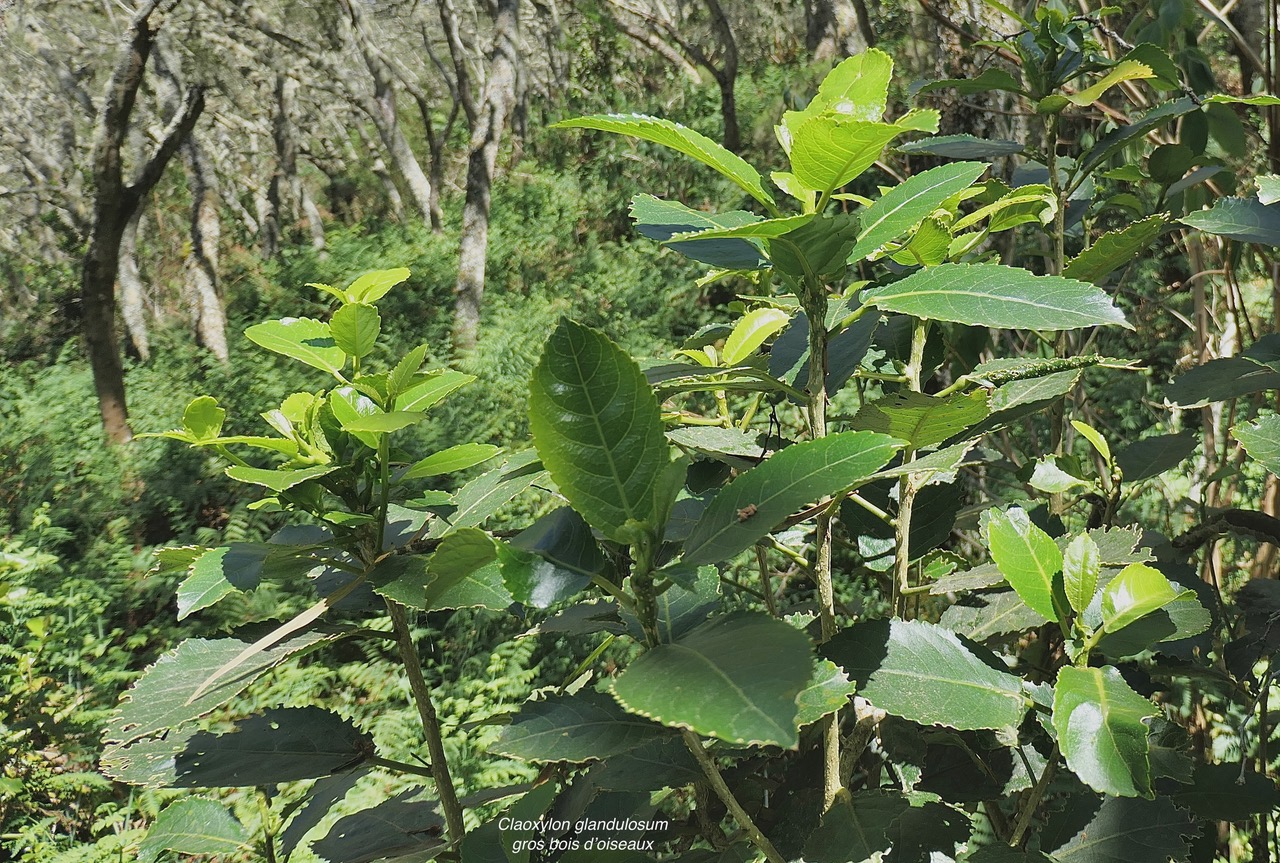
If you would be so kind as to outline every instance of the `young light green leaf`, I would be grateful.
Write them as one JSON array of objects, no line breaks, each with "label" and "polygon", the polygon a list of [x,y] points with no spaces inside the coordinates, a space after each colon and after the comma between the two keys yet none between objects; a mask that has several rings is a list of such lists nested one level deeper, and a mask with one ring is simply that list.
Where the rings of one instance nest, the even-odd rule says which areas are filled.
[{"label": "young light green leaf", "polygon": [[907,442],[916,448],[928,447],[953,437],[987,417],[989,413],[987,393],[979,388],[970,392],[941,397],[911,392],[904,392],[873,402],[864,403],[852,421],[853,427],[886,434]]},{"label": "young light green leaf", "polygon": [[335,344],[348,355],[358,359],[365,357],[373,350],[381,330],[381,317],[375,307],[361,303],[350,303],[339,308],[332,315],[329,326]]},{"label": "young light green leaf", "polygon": [[882,123],[858,121],[831,115],[819,115],[802,121],[791,132],[792,137],[789,155],[793,173],[802,183],[821,192],[829,192],[848,183],[868,169],[880,156],[886,146],[905,131],[901,126]]},{"label": "young light green leaf", "polygon": [[764,188],[759,173],[741,158],[697,132],[672,121],[638,114],[612,114],[581,117],[553,124],[550,128],[580,128],[611,132],[638,138],[669,147],[714,169],[737,184],[758,201],[767,206],[773,206],[773,199]]},{"label": "young light green leaf", "polygon": [[862,213],[860,219],[860,231],[856,245],[848,260],[851,265],[863,260],[883,245],[906,234],[950,198],[971,185],[988,167],[985,163],[961,162],[934,168],[914,176],[887,192]]},{"label": "young light green leaf", "polygon": [[562,493],[590,524],[616,540],[627,542],[638,525],[649,523],[654,514],[653,487],[671,459],[656,400],[637,364],[601,332],[564,319],[551,336],[531,380],[529,401],[531,433],[541,459]]},{"label": "young light green leaf", "polygon": [[1143,720],[1157,714],[1155,706],[1130,688],[1115,667],[1079,668],[1069,666],[1060,669],[1054,689],[1052,721],[1060,746],[1070,768],[1089,786],[1102,793],[1115,796],[1152,798],[1148,745],[1148,729]]},{"label": "young light green leaf", "polygon": [[811,116],[829,112],[848,116],[857,120],[874,122],[880,120],[887,104],[887,95],[893,67],[893,59],[884,52],[873,48],[847,58],[835,66],[823,79],[816,94],[801,114]]},{"label": "young light green leaf", "polygon": [[764,307],[749,312],[736,324],[726,341],[721,352],[721,360],[726,365],[737,365],[751,355],[769,338],[788,324],[790,317],[786,312],[776,308]]},{"label": "young light green leaf", "polygon": [[712,563],[726,559],[749,547],[805,504],[861,483],[885,465],[902,444],[899,440],[873,432],[851,431],[789,446],[756,467],[741,474],[720,491],[705,511],[685,544],[684,561],[693,564]]},{"label": "young light green leaf", "polygon": [[1232,434],[1245,450],[1249,456],[1274,474],[1280,475],[1280,415],[1270,415],[1251,422],[1239,423],[1232,428]]},{"label": "young light green leaf", "polygon": [[403,429],[423,421],[426,417],[425,412],[419,410],[413,411],[398,410],[390,412],[376,412],[358,417],[342,424],[344,430],[354,434],[385,434]]},{"label": "young light green leaf", "polygon": [[322,477],[338,469],[338,465],[321,465],[308,468],[293,470],[286,469],[278,470],[253,468],[240,465],[234,465],[225,469],[226,476],[238,481],[263,486],[277,493],[282,492],[302,483]]},{"label": "young light green leaf", "polygon": [[737,612],[718,616],[688,631],[673,643],[654,646],[629,665],[613,682],[613,693],[626,710],[666,724],[737,744],[774,745],[792,749],[798,744],[796,696],[810,683],[814,660],[807,635],[785,623],[762,613]]},{"label": "young light green leaf", "polygon": [[1107,295],[1093,285],[1057,276],[1039,276],[1022,269],[996,264],[945,264],[919,271],[899,281],[864,292],[862,301],[884,310],[922,318],[989,327],[1047,330],[1062,330],[1110,324],[1116,324],[1132,329]]},{"label": "young light green leaf", "polygon": [[893,620],[862,622],[837,634],[820,651],[843,668],[856,683],[859,694],[884,711],[926,725],[940,725],[961,730],[994,729],[1017,727],[1026,708],[1019,678],[990,667],[964,645],[954,633],[933,623]]},{"label": "young light green leaf", "polygon": [[820,659],[816,666],[810,684],[796,697],[799,710],[796,721],[798,726],[808,725],[825,716],[844,708],[856,691],[856,686],[841,669],[828,659]]},{"label": "young light green leaf", "polygon": [[388,391],[392,399],[398,396],[410,383],[420,368],[429,350],[429,345],[423,344],[416,347],[403,356],[392,370],[388,378]]},{"label": "young light green leaf", "polygon": [[459,388],[474,381],[474,376],[448,369],[432,371],[426,379],[409,387],[396,398],[395,408],[399,411],[425,411]]},{"label": "young light green leaf", "polygon": [[346,360],[346,353],[336,344],[328,324],[313,319],[288,317],[251,326],[245,332],[246,337],[263,348],[298,360],[308,365],[336,375],[341,371]]},{"label": "young light green leaf", "polygon": [[259,583],[263,565],[273,551],[280,551],[280,546],[261,543],[234,543],[228,546],[208,550],[192,562],[187,576],[177,589],[178,620],[182,620],[194,612],[212,606],[230,593],[255,589]]},{"label": "young light green leaf", "polygon": [[1102,457],[1107,464],[1113,463],[1113,458],[1109,444],[1100,432],[1086,423],[1072,419],[1071,424],[1091,445]]},{"label": "young light green leaf", "polygon": [[988,529],[988,537],[992,558],[1009,583],[1028,606],[1050,620],[1059,620],[1053,601],[1053,579],[1063,569],[1063,554],[1051,537],[1031,522],[1026,512],[1019,507],[1010,507],[1006,512],[992,511]]},{"label": "young light green leaf", "polygon": [[1258,200],[1264,205],[1269,205],[1280,202],[1280,175],[1262,175],[1255,178],[1255,183],[1258,190]]},{"label": "young light green leaf", "polygon": [[410,276],[410,270],[402,267],[392,269],[369,272],[359,277],[347,288],[345,292],[351,303],[362,304],[370,304],[375,303],[389,292],[391,288],[407,280]]},{"label": "young light green leaf", "polygon": [[138,847],[138,863],[155,863],[165,851],[191,855],[233,855],[250,845],[250,836],[224,804],[203,797],[193,797],[175,801],[163,810]]},{"label": "young light green leaf", "polygon": [[227,412],[217,405],[217,400],[209,396],[202,396],[190,401],[183,414],[183,428],[190,433],[196,442],[208,441],[218,438]]},{"label": "young light green leaf", "polygon": [[526,761],[582,763],[593,760],[604,760],[670,734],[658,724],[623,710],[616,700],[604,694],[587,689],[573,695],[554,695],[540,701],[526,702],[490,748],[493,752]]},{"label": "young light green leaf", "polygon": [[1155,77],[1155,73],[1146,65],[1135,60],[1123,60],[1112,67],[1104,77],[1084,90],[1067,96],[1068,100],[1076,106],[1083,107],[1093,104],[1109,89],[1125,81],[1140,80]]},{"label": "young light green leaf", "polygon": [[1093,539],[1087,534],[1081,534],[1070,541],[1063,556],[1063,574],[1065,591],[1072,608],[1077,612],[1082,612],[1090,605],[1097,588],[1098,578],[1101,570],[1100,551]]},{"label": "young light green leaf", "polygon": [[428,456],[412,465],[399,477],[400,481],[433,476],[464,470],[486,461],[499,453],[501,448],[489,444],[463,443],[440,451]]},{"label": "young light green leaf", "polygon": [[1107,584],[1103,591],[1101,604],[1102,627],[1107,633],[1115,632],[1144,616],[1176,600],[1181,596],[1191,592],[1186,589],[1179,590],[1158,570],[1145,564],[1137,563],[1127,566]]}]

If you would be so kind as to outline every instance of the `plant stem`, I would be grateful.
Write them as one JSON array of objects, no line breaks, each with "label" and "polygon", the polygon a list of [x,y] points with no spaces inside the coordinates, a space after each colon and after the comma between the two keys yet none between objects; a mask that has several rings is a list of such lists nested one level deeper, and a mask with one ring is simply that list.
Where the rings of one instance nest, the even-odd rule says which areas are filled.
[{"label": "plant stem", "polygon": [[[906,599],[910,591],[910,531],[914,502],[918,490],[913,475],[907,472],[899,479],[899,494],[898,511],[894,521],[895,535],[894,577],[893,582],[895,616],[904,617],[906,610]],[[907,385],[912,392],[921,392],[921,383],[924,351],[928,333],[926,321],[917,319],[914,323],[909,359],[905,371]],[[903,450],[903,465],[907,465],[914,460],[915,448],[909,445]]]},{"label": "plant stem", "polygon": [[710,785],[738,823],[746,832],[756,846],[771,863],[786,863],[785,859],[758,827],[738,801],[720,773],[712,758],[708,755],[697,735],[691,731],[685,730],[682,735],[686,745],[706,776]]},{"label": "plant stem", "polygon": [[[809,339],[808,414],[811,438],[817,440],[827,436],[826,411],[827,404],[826,377],[828,334],[826,327],[827,298],[825,286],[814,279],[806,279],[801,299],[808,321]],[[833,638],[837,631],[831,563],[832,514],[827,507],[816,518],[813,577],[818,593],[821,636],[823,642]],[[819,723],[823,740],[823,813],[831,807],[840,788],[840,737],[837,713],[823,718]]]},{"label": "plant stem", "polygon": [[435,778],[434,772],[430,768],[376,756],[369,759],[367,763],[397,772],[412,774],[431,778]]},{"label": "plant stem", "polygon": [[1009,839],[1009,846],[1016,848],[1020,847],[1023,839],[1030,825],[1032,819],[1056,771],[1059,749],[1056,744],[1041,775],[1027,797],[1019,814],[1013,833]]},{"label": "plant stem", "polygon": [[439,722],[408,623],[404,607],[388,598],[386,603],[397,639],[400,653],[408,678],[412,695],[422,723],[430,757],[430,769],[446,822],[448,838],[455,847],[459,847],[465,833],[462,809],[449,771]]}]

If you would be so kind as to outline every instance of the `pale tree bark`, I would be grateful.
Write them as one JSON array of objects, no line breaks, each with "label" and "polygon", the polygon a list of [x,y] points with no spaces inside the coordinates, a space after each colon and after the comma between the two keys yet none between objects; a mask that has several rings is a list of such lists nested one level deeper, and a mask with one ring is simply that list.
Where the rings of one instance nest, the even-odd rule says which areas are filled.
[{"label": "pale tree bark", "polygon": [[199,343],[225,365],[229,360],[226,332],[226,319],[218,284],[218,264],[221,227],[218,197],[212,183],[212,173],[199,143],[195,138],[189,138],[184,147],[192,200],[190,249],[185,264],[185,291],[190,318]]},{"label": "pale tree bark", "polygon": [[118,272],[121,241],[127,225],[143,199],[157,183],[173,155],[190,134],[204,106],[203,88],[197,87],[188,90],[180,108],[163,133],[159,144],[130,182],[124,179],[122,152],[139,89],[154,42],[156,27],[151,20],[161,2],[153,0],[140,7],[119,45],[116,61],[101,103],[93,135],[91,163],[93,200],[87,247],[81,268],[81,297],[82,333],[93,375],[104,431],[111,443],[124,443],[131,439],[122,363],[115,325],[116,307],[115,285]]},{"label": "pale tree bark", "polygon": [[805,0],[804,5],[806,28],[806,47],[813,59],[820,62],[837,61],[875,46],[876,38],[864,0]]},{"label": "pale tree bark", "polygon": [[[487,75],[481,97],[476,103],[464,94],[464,108],[470,120],[471,131],[457,283],[455,287],[455,308],[452,337],[455,350],[462,352],[470,351],[477,342],[481,309],[484,295],[492,182],[504,128],[514,106],[521,59],[519,51],[520,0],[497,0],[493,13],[494,24],[491,48],[487,60]],[[465,57],[454,53],[460,93],[465,93],[463,82],[469,80]],[[446,32],[452,32],[450,47],[453,52],[457,29],[455,18],[452,27],[446,22]],[[447,2],[440,2],[442,17],[446,15]]]},{"label": "pale tree bark", "polygon": [[120,311],[127,335],[138,357],[144,361],[150,360],[149,333],[146,318],[145,286],[141,278],[138,256],[137,240],[141,212],[139,209],[128,221],[122,236],[118,279],[120,288]]}]

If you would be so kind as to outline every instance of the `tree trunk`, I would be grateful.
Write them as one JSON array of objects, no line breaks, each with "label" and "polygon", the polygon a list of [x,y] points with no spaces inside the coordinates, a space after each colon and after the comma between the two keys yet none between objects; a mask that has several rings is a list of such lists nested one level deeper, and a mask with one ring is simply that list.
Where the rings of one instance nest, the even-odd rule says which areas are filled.
[{"label": "tree trunk", "polygon": [[711,17],[711,23],[722,53],[722,58],[718,69],[713,69],[720,93],[721,110],[723,122],[723,143],[726,149],[736,153],[741,151],[741,139],[736,106],[735,88],[739,65],[736,41],[730,24],[718,0],[703,0]]},{"label": "tree trunk", "polygon": [[147,193],[155,186],[178,147],[189,136],[204,105],[202,88],[189,89],[183,103],[164,132],[156,149],[129,184],[123,180],[122,152],[136,98],[154,42],[155,33],[150,22],[160,0],[150,0],[135,14],[121,43],[94,128],[91,161],[93,197],[92,217],[81,272],[81,322],[85,347],[92,369],[104,431],[110,443],[123,443],[131,440],[122,363],[115,325],[116,303],[115,286],[120,264],[121,243],[127,225]]},{"label": "tree trunk", "polygon": [[832,62],[859,53],[875,45],[876,41],[864,0],[805,0],[806,32],[806,47],[816,62]]},{"label": "tree trunk", "polygon": [[137,246],[137,237],[141,211],[136,211],[129,220],[122,235],[118,279],[120,287],[120,312],[129,339],[139,358],[145,362],[150,359],[149,335],[146,322],[145,289],[140,274]]},{"label": "tree trunk", "polygon": [[191,237],[190,250],[186,262],[185,286],[189,311],[198,342],[224,364],[229,361],[225,315],[218,289],[218,247],[220,239],[220,217],[217,196],[212,186],[211,174],[201,147],[194,139],[189,139],[185,147],[192,199]]},{"label": "tree trunk", "polygon": [[458,352],[467,352],[476,345],[484,290],[492,178],[505,123],[513,108],[518,77],[519,53],[519,0],[498,0],[494,17],[495,26],[484,93],[472,125],[462,229],[452,344]]}]

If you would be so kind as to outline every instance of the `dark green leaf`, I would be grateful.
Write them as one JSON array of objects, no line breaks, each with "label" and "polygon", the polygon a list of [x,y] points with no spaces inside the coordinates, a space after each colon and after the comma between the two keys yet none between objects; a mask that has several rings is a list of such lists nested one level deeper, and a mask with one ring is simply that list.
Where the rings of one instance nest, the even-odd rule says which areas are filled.
[{"label": "dark green leaf", "polygon": [[821,826],[811,834],[804,846],[804,859],[813,863],[863,863],[877,853],[887,850],[890,844],[889,827],[911,806],[906,796],[898,792],[866,791],[853,795],[842,789],[837,795],[832,807],[823,816]]},{"label": "dark green leaf", "polygon": [[280,547],[259,543],[234,543],[228,546],[209,550],[192,562],[189,574],[177,589],[178,619],[183,619],[194,612],[211,606],[232,592],[253,590],[258,586],[264,563],[272,553],[281,551]]},{"label": "dark green leaf", "polygon": [[896,149],[900,152],[912,155],[922,155],[956,159],[988,159],[1019,154],[1025,151],[1025,145],[1016,141],[985,139],[965,134],[955,134],[935,137],[900,145]]},{"label": "dark green leaf", "polygon": [[526,702],[490,749],[497,753],[528,761],[581,763],[591,760],[604,760],[669,734],[662,726],[623,710],[612,697],[590,690],[584,690],[574,695],[552,695],[541,701]]},{"label": "dark green leaf", "polygon": [[1151,245],[1168,219],[1167,214],[1157,214],[1130,224],[1123,228],[1103,235],[1095,240],[1091,246],[1069,262],[1063,272],[1064,277],[1096,283],[1113,271],[1128,264]]},{"label": "dark green leaf", "polygon": [[224,804],[201,797],[194,797],[176,801],[164,809],[140,843],[137,858],[141,863],[153,863],[166,851],[195,855],[230,855],[239,852],[250,844],[249,836],[242,826],[233,816]]},{"label": "dark green leaf", "polygon": [[809,684],[814,662],[808,638],[796,629],[765,614],[742,612],[719,616],[687,632],[675,642],[651,648],[614,680],[613,692],[625,709],[669,725],[739,744],[797,746],[797,695]]},{"label": "dark green leaf", "polygon": [[1058,616],[1053,600],[1053,579],[1063,568],[1063,554],[1051,537],[1031,522],[1025,511],[1018,507],[1011,507],[1006,512],[992,511],[988,530],[992,558],[1009,583],[1028,606],[1049,620],[1057,620]]},{"label": "dark green leaf", "polygon": [[298,360],[308,365],[333,374],[339,373],[346,361],[346,353],[336,345],[328,324],[308,318],[285,318],[254,325],[246,330],[245,335],[253,342],[269,350]]},{"label": "dark green leaf", "polygon": [[539,554],[519,548],[498,540],[496,547],[503,584],[516,602],[535,608],[545,608],[577,594],[591,581],[589,575],[565,568]]},{"label": "dark green leaf", "polygon": [[790,446],[735,479],[719,493],[709,506],[685,545],[684,561],[691,563],[711,563],[725,559],[749,547],[805,504],[862,482],[884,466],[901,444],[892,438],[869,432],[846,432]]},{"label": "dark green leaf", "polygon": [[1028,607],[1014,591],[1000,591],[983,597],[985,603],[979,606],[955,605],[948,608],[943,614],[940,620],[941,625],[979,643],[996,636],[1028,630],[1047,622],[1045,617]]},{"label": "dark green leaf", "polygon": [[1251,422],[1237,424],[1232,429],[1232,434],[1242,445],[1249,456],[1274,474],[1280,474],[1280,415],[1270,415]]},{"label": "dark green leaf", "polygon": [[1245,820],[1252,815],[1275,811],[1280,805],[1280,791],[1271,779],[1234,764],[1201,764],[1195,768],[1190,787],[1173,795],[1173,800],[1203,818],[1213,821],[1237,822]]},{"label": "dark green leaf", "polygon": [[947,629],[920,621],[879,620],[862,623],[840,632],[824,646],[822,653],[845,669],[857,684],[859,694],[890,714],[928,725],[940,725],[960,729],[995,729],[1017,726],[1025,710],[1020,679],[988,666]]},{"label": "dark green leaf", "polygon": [[1068,765],[1086,784],[1108,795],[1131,797],[1152,797],[1148,744],[1148,729],[1143,720],[1157,714],[1156,706],[1132,690],[1114,667],[1080,668],[1067,666],[1060,670],[1055,688],[1052,722]]},{"label": "dark green leaf", "polygon": [[655,530],[655,485],[671,460],[656,399],[637,364],[600,332],[565,319],[555,330],[533,375],[529,398],[531,431],[540,456],[562,494],[589,523],[610,537],[626,543],[645,525]]},{"label": "dark green leaf", "polygon": [[261,715],[240,720],[233,731],[221,734],[201,732],[191,737],[174,761],[175,786],[228,787],[266,785],[319,777],[351,769],[374,754],[373,739],[358,730],[351,722],[318,707],[270,709]]},{"label": "dark green leaf", "polygon": [[381,317],[375,307],[361,303],[352,303],[343,306],[334,312],[329,324],[334,343],[348,355],[360,359],[372,352],[381,331]]},{"label": "dark green leaf", "polygon": [[899,281],[863,292],[862,301],[885,310],[922,318],[991,327],[1060,330],[1117,323],[1130,329],[1123,315],[1102,291],[1090,284],[1057,276],[1039,276],[1022,269],[995,264],[944,264],[922,270]]},{"label": "dark green leaf", "polygon": [[1280,205],[1265,205],[1255,198],[1226,197],[1218,199],[1210,209],[1191,213],[1181,219],[1183,223],[1207,233],[1245,242],[1274,246],[1280,245]]},{"label": "dark green leaf", "polygon": [[1156,435],[1135,441],[1116,453],[1116,461],[1124,476],[1125,481],[1134,482],[1152,478],[1176,467],[1192,455],[1197,445],[1196,436],[1188,432],[1174,434]]},{"label": "dark green leaf", "polygon": [[[691,209],[678,202],[664,200],[640,193],[631,200],[631,212],[637,231],[647,238],[665,243],[676,235],[706,230],[737,227],[760,222],[760,217],[752,213],[738,210],[721,213],[710,213]],[[736,238],[722,239],[679,240],[668,244],[671,248],[694,260],[721,268],[739,270],[757,270],[766,263],[761,248],[746,239]]]},{"label": "dark green leaf", "polygon": [[1242,357],[1233,357],[1212,360],[1191,370],[1175,379],[1165,390],[1166,399],[1176,405],[1186,408],[1201,407],[1207,404],[1267,390],[1280,389],[1280,373]]},{"label": "dark green leaf", "polygon": [[990,67],[974,78],[949,79],[930,82],[919,88],[918,93],[925,93],[940,89],[955,89],[959,95],[971,95],[995,90],[1010,92],[1022,92],[1020,83],[1006,70]]},{"label": "dark green leaf", "polygon": [[415,863],[431,859],[448,846],[440,837],[445,823],[438,814],[434,803],[405,801],[402,796],[339,819],[322,839],[312,843],[311,850],[330,863],[360,863],[407,858]]},{"label": "dark green leaf", "polygon": [[1141,118],[1128,125],[1119,127],[1099,138],[1093,147],[1083,159],[1078,169],[1080,173],[1087,175],[1092,173],[1095,168],[1127,144],[1146,135],[1150,131],[1198,109],[1196,102],[1190,98],[1183,98],[1156,107],[1149,111]]},{"label": "dark green leaf", "polygon": [[582,117],[553,124],[551,128],[582,128],[611,132],[631,136],[672,148],[716,170],[736,183],[755,199],[766,205],[772,205],[772,198],[764,189],[758,172],[742,159],[699,133],[671,121],[637,114],[612,114]]},{"label": "dark green leaf", "polygon": [[653,740],[610,757],[591,774],[593,781],[601,788],[618,791],[655,791],[665,787],[679,787],[706,780],[705,777],[681,739],[669,737]]},{"label": "dark green leaf", "polygon": [[1042,845],[1057,863],[1167,863],[1171,860],[1186,860],[1187,845],[1182,837],[1193,832],[1192,820],[1166,798],[1151,801],[1119,797],[1107,797],[1090,820],[1078,807],[1068,807],[1063,813],[1073,826],[1080,823],[1074,835],[1061,836],[1062,830],[1046,830]]},{"label": "dark green leaf", "polygon": [[983,163],[962,162],[931,169],[914,176],[887,192],[860,214],[860,230],[856,246],[847,261],[852,264],[864,259],[884,244],[907,234],[947,200],[971,185],[989,167]]},{"label": "dark green leaf", "polygon": [[320,779],[308,790],[305,804],[289,822],[280,836],[280,849],[286,856],[290,855],[307,833],[321,822],[335,804],[342,800],[361,778],[368,774],[369,767]]}]

